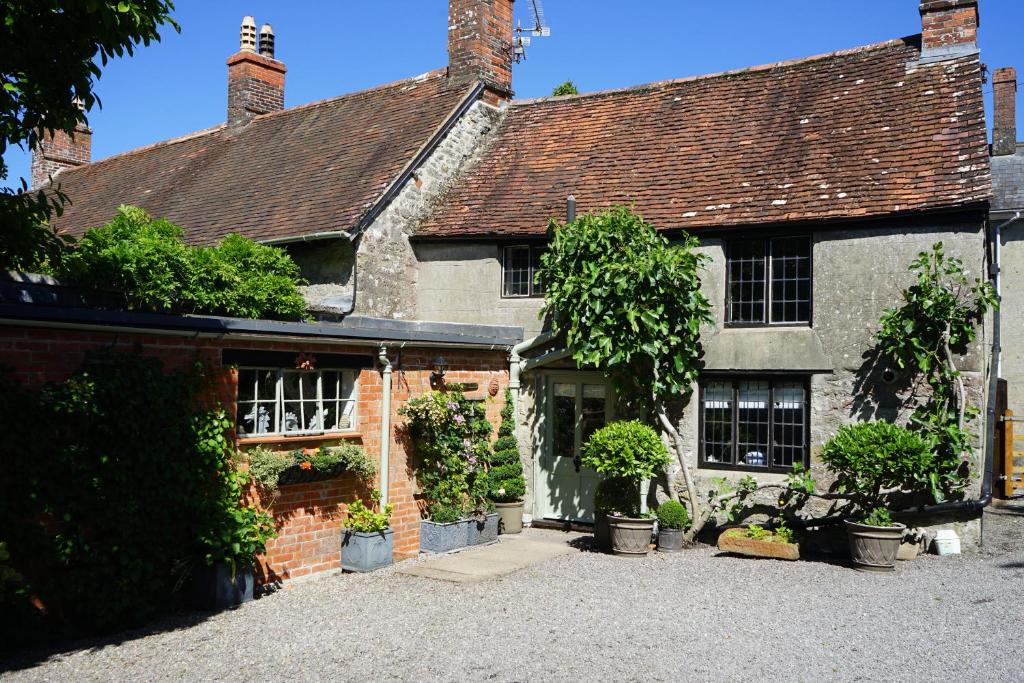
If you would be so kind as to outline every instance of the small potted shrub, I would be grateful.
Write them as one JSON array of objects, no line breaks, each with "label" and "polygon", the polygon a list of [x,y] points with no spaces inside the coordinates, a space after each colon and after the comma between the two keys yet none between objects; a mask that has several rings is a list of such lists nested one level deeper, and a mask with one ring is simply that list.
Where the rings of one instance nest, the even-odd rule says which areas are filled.
[{"label": "small potted shrub", "polygon": [[525,493],[525,482],[518,444],[514,431],[513,403],[510,390],[505,391],[505,405],[501,413],[502,421],[498,431],[498,438],[494,444],[489,475],[490,497],[499,515],[499,534],[516,534],[522,532],[523,520],[523,497]]},{"label": "small potted shrub", "polygon": [[863,512],[858,520],[845,520],[851,555],[855,568],[870,571],[894,571],[900,543],[907,528],[893,521],[884,501],[886,493],[903,492],[917,493],[928,488],[931,475],[936,471],[934,442],[918,433],[888,422],[876,421],[843,426],[823,447],[822,460],[837,476],[837,488],[851,497]]},{"label": "small potted shrub", "polygon": [[656,511],[658,523],[657,550],[661,552],[677,552],[682,549],[684,532],[690,525],[690,520],[688,512],[685,506],[677,500],[668,500],[660,505]]},{"label": "small potted shrub", "polygon": [[342,531],[342,569],[346,571],[359,572],[368,572],[391,564],[393,560],[393,531],[389,525],[394,506],[388,502],[380,512],[373,509],[379,507],[380,491],[375,489],[372,494],[373,507],[367,507],[361,500],[357,499],[348,505],[345,525]]},{"label": "small potted shrub", "polygon": [[626,511],[639,515],[639,490],[635,482],[628,479],[616,477],[609,477],[600,481],[596,487],[594,497],[594,548],[602,552],[607,552],[611,550],[610,530],[608,523],[608,515],[620,513]]},{"label": "small potted shrub", "polygon": [[623,509],[607,511],[612,553],[617,555],[630,556],[643,556],[647,554],[653,533],[654,517],[640,515],[640,484],[669,463],[669,456],[664,444],[653,429],[638,420],[612,422],[593,433],[582,449],[582,464],[616,481],[620,492],[631,498],[635,502],[622,505]]}]

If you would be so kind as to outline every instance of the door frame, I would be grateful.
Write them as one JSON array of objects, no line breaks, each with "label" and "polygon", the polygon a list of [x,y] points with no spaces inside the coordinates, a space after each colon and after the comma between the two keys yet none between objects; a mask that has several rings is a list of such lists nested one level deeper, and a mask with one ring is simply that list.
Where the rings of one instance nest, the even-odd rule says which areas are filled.
[{"label": "door frame", "polygon": [[[550,394],[555,383],[561,382],[579,384],[600,384],[606,388],[606,423],[614,420],[617,397],[610,381],[601,372],[581,370],[537,370],[536,383],[536,395],[541,404],[537,408],[537,415],[541,417],[537,422],[535,434],[536,449],[534,455],[534,516],[536,520],[581,522],[580,521],[546,516],[548,494],[546,477],[541,462],[545,457],[550,456],[553,445],[553,420],[551,412],[553,407]],[[576,428],[578,438],[579,424]]]}]

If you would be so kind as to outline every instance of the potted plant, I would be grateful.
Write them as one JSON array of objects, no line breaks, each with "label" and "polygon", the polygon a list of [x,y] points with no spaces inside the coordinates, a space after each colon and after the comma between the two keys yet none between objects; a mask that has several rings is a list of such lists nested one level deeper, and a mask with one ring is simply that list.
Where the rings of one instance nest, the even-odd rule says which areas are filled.
[{"label": "potted plant", "polygon": [[657,550],[661,552],[678,552],[683,547],[683,533],[690,525],[690,520],[688,512],[685,506],[677,500],[668,500],[660,505],[656,511],[656,515],[658,523]]},{"label": "potted plant", "polygon": [[347,516],[342,533],[342,569],[346,571],[359,572],[368,572],[391,564],[393,560],[393,531],[389,525],[394,506],[389,502],[379,512],[372,509],[379,506],[381,493],[376,489],[371,493],[372,507],[368,507],[358,498],[347,506]]},{"label": "potted plant", "polygon": [[789,560],[798,560],[801,556],[795,532],[782,522],[770,530],[756,524],[752,524],[745,528],[739,527],[728,529],[719,536],[718,547],[722,551],[755,557]]},{"label": "potted plant", "polygon": [[522,532],[523,520],[523,497],[525,493],[525,482],[518,442],[514,433],[513,405],[511,391],[505,390],[505,405],[501,413],[502,421],[498,431],[498,438],[494,445],[489,474],[490,500],[493,501],[499,517],[499,534],[516,534]]},{"label": "potted plant", "polygon": [[428,552],[447,552],[471,544],[486,542],[496,534],[499,516],[488,505],[491,424],[485,419],[485,406],[480,402],[468,400],[460,392],[433,392],[410,399],[400,412],[406,417],[409,436],[414,447],[416,476],[419,487],[427,503],[428,518],[421,522],[421,550]]},{"label": "potted plant", "polygon": [[641,422],[635,420],[612,422],[594,432],[582,447],[581,463],[607,476],[612,483],[606,485],[606,490],[618,509],[607,510],[610,542],[613,554],[627,556],[643,556],[647,554],[654,529],[654,517],[640,515],[640,484],[669,463],[669,456],[663,443],[654,430]]},{"label": "potted plant", "polygon": [[837,476],[836,488],[849,496],[861,512],[858,520],[845,520],[852,559],[856,568],[869,571],[894,571],[896,558],[906,527],[893,521],[885,503],[886,497],[900,493],[917,493],[930,488],[935,490],[932,474],[936,473],[934,441],[922,434],[888,422],[876,421],[844,426],[823,445],[822,460]]}]

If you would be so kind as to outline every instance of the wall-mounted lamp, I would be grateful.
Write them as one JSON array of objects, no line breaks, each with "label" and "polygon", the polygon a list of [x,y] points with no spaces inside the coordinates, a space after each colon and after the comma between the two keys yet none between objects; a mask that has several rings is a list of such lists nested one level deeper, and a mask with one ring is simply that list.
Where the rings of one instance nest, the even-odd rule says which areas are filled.
[{"label": "wall-mounted lamp", "polygon": [[434,359],[432,364],[431,383],[436,385],[444,378],[449,366],[448,361],[441,355]]}]

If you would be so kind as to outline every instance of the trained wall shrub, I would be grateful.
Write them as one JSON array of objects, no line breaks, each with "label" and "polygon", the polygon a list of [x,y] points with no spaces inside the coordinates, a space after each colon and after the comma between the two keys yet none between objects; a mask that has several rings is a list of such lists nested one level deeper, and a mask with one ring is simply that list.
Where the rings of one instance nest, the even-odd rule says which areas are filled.
[{"label": "trained wall shrub", "polygon": [[[202,408],[196,400],[204,384],[198,372],[166,373],[159,360],[138,354],[93,354],[67,381],[49,386],[38,394],[27,393],[8,377],[0,384],[0,411],[17,425],[0,442],[0,527],[12,570],[20,576],[18,595],[4,598],[16,602],[18,619],[0,619],[4,637],[77,635],[132,626],[174,607],[190,571],[201,562],[221,560],[233,565],[250,560],[273,531],[267,514],[242,504],[241,491],[247,479],[235,469],[226,433],[231,421],[221,411]],[[45,608],[45,616],[23,601],[31,595]],[[0,605],[5,617],[16,613]]]}]

